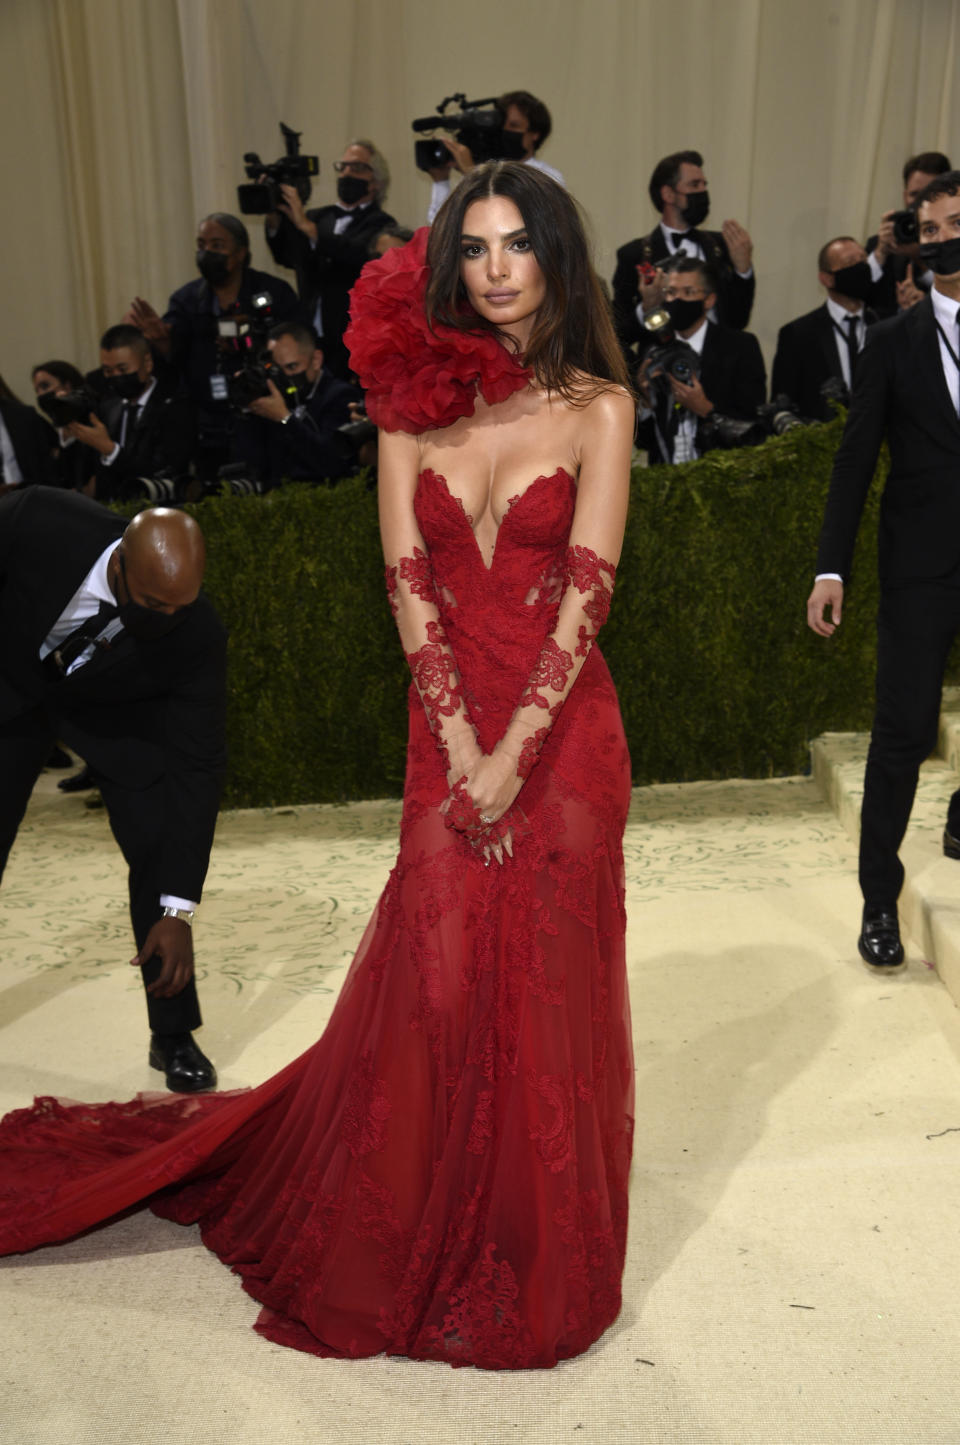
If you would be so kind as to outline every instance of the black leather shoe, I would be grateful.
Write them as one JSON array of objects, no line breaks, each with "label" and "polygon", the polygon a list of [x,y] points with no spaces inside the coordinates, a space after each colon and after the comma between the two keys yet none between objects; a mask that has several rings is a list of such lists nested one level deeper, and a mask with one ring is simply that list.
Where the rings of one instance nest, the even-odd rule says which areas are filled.
[{"label": "black leather shoe", "polygon": [[900,936],[896,904],[886,905],[865,905],[863,912],[862,930],[858,942],[858,948],[861,956],[869,966],[889,972],[900,968],[904,963],[904,951]]},{"label": "black leather shoe", "polygon": [[58,770],[72,768],[74,765],[74,760],[60,745],[55,745],[43,766],[47,769],[56,769]]},{"label": "black leather shoe", "polygon": [[953,859],[960,859],[960,838],[952,831],[949,820],[943,831],[942,840],[943,852],[946,857]]},{"label": "black leather shoe", "polygon": [[60,780],[57,785],[58,789],[66,793],[94,790],[98,785],[89,767],[85,765],[79,772]]},{"label": "black leather shoe", "polygon": [[173,1092],[190,1093],[216,1089],[217,1082],[216,1070],[211,1062],[198,1047],[189,1032],[172,1034],[151,1034],[149,1063],[152,1068],[165,1072],[166,1087]]}]

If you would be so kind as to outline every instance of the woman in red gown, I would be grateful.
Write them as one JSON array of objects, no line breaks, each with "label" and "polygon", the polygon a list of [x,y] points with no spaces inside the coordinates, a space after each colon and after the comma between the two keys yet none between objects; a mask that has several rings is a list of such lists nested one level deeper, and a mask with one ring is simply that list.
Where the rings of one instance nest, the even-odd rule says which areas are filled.
[{"label": "woman in red gown", "polygon": [[200,1226],[202,1236],[263,1306],[256,1328],[272,1340],[321,1355],[356,1357],[383,1352],[490,1368],[546,1367],[585,1350],[618,1315],[626,1235],[634,1070],[625,977],[622,836],[629,796],[629,760],[612,680],[594,640],[608,610],[626,514],[633,408],[574,202],[555,182],[521,163],[479,167],[454,192],[429,232],[367,267],[354,291],[348,344],[381,432],[379,490],[388,590],[412,673],[409,746],[399,858],[364,936],[326,1031],[312,1048],[265,1084],[240,1094],[141,1097],[128,1104],[77,1105],[44,1098],[0,1123],[0,1252],[14,1252],[65,1239],[143,1200],[161,1216]]}]

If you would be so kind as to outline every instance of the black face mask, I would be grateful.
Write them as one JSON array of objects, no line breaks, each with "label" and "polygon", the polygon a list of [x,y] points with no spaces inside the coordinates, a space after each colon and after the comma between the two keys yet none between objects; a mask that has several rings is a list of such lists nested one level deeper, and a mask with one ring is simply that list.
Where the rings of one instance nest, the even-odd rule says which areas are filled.
[{"label": "black face mask", "polygon": [[960,272],[960,237],[954,237],[944,241],[924,243],[919,246],[919,256],[923,264],[939,276],[950,276]]},{"label": "black face mask", "polygon": [[191,606],[181,607],[171,615],[135,603],[130,595],[123,552],[118,553],[120,570],[127,595],[127,602],[121,602],[117,594],[118,613],[124,629],[130,636],[142,641],[150,641],[158,639],[182,624],[191,610]]},{"label": "black face mask", "polygon": [[691,329],[704,314],[704,301],[698,300],[676,298],[663,303],[670,317],[674,330],[681,332]]},{"label": "black face mask", "polygon": [[694,192],[687,195],[681,214],[686,225],[692,228],[701,225],[706,219],[709,212],[709,194],[707,189],[702,191]]},{"label": "black face mask", "polygon": [[229,260],[227,256],[221,253],[199,249],[196,253],[196,265],[202,276],[211,286],[216,287],[223,285],[228,280],[229,268]]},{"label": "black face mask", "polygon": [[296,393],[296,405],[302,404],[307,401],[315,383],[309,379],[307,371],[296,373],[288,374],[286,378],[286,385],[288,389],[292,387]]},{"label": "black face mask", "polygon": [[865,302],[870,298],[873,284],[869,263],[864,260],[832,272],[835,282],[835,291],[848,298]]},{"label": "black face mask", "polygon": [[127,373],[123,374],[117,374],[105,379],[111,391],[125,401],[134,401],[145,388],[146,383],[142,381],[137,373]]},{"label": "black face mask", "polygon": [[369,182],[361,178],[350,175],[341,175],[337,182],[337,194],[339,199],[344,205],[351,206],[363,200],[367,197]]}]

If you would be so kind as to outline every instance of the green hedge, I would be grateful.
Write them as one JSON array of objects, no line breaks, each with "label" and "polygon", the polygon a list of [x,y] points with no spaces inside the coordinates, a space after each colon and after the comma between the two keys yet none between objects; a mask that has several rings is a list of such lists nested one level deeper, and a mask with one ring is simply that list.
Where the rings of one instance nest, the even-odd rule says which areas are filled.
[{"label": "green hedge", "polygon": [[[828,644],[805,626],[805,609],[829,472],[841,424],[803,428],[753,449],[711,454],[696,464],[634,471],[630,515],[611,617],[600,639],[619,690],[637,783],[792,773],[806,768],[808,740],[826,728],[861,728],[870,722],[873,683],[877,487],[861,528],[856,574],[842,628]],[[225,802],[235,807],[395,796],[402,790],[408,674],[385,599],[374,494],[361,476],[328,489],[293,485],[263,498],[213,497],[190,508],[208,536],[207,590],[230,629],[229,774]]]}]

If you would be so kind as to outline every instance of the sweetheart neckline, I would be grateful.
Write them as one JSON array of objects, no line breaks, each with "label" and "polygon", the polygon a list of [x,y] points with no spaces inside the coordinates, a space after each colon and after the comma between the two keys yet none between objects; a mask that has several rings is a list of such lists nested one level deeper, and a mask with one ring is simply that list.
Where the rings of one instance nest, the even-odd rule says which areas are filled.
[{"label": "sweetheart neckline", "polygon": [[473,518],[466,510],[461,498],[451,491],[447,478],[441,473],[430,467],[423,468],[418,474],[418,484],[429,475],[442,484],[443,491],[455,505],[466,524],[474,543],[478,560],[484,572],[490,575],[494,571],[499,544],[500,532],[515,509],[541,482],[553,482],[562,476],[576,491],[576,480],[563,466],[559,466],[552,474],[540,474],[521,492],[509,499],[501,522],[497,528],[493,552],[489,567],[484,561],[473,523]]}]

